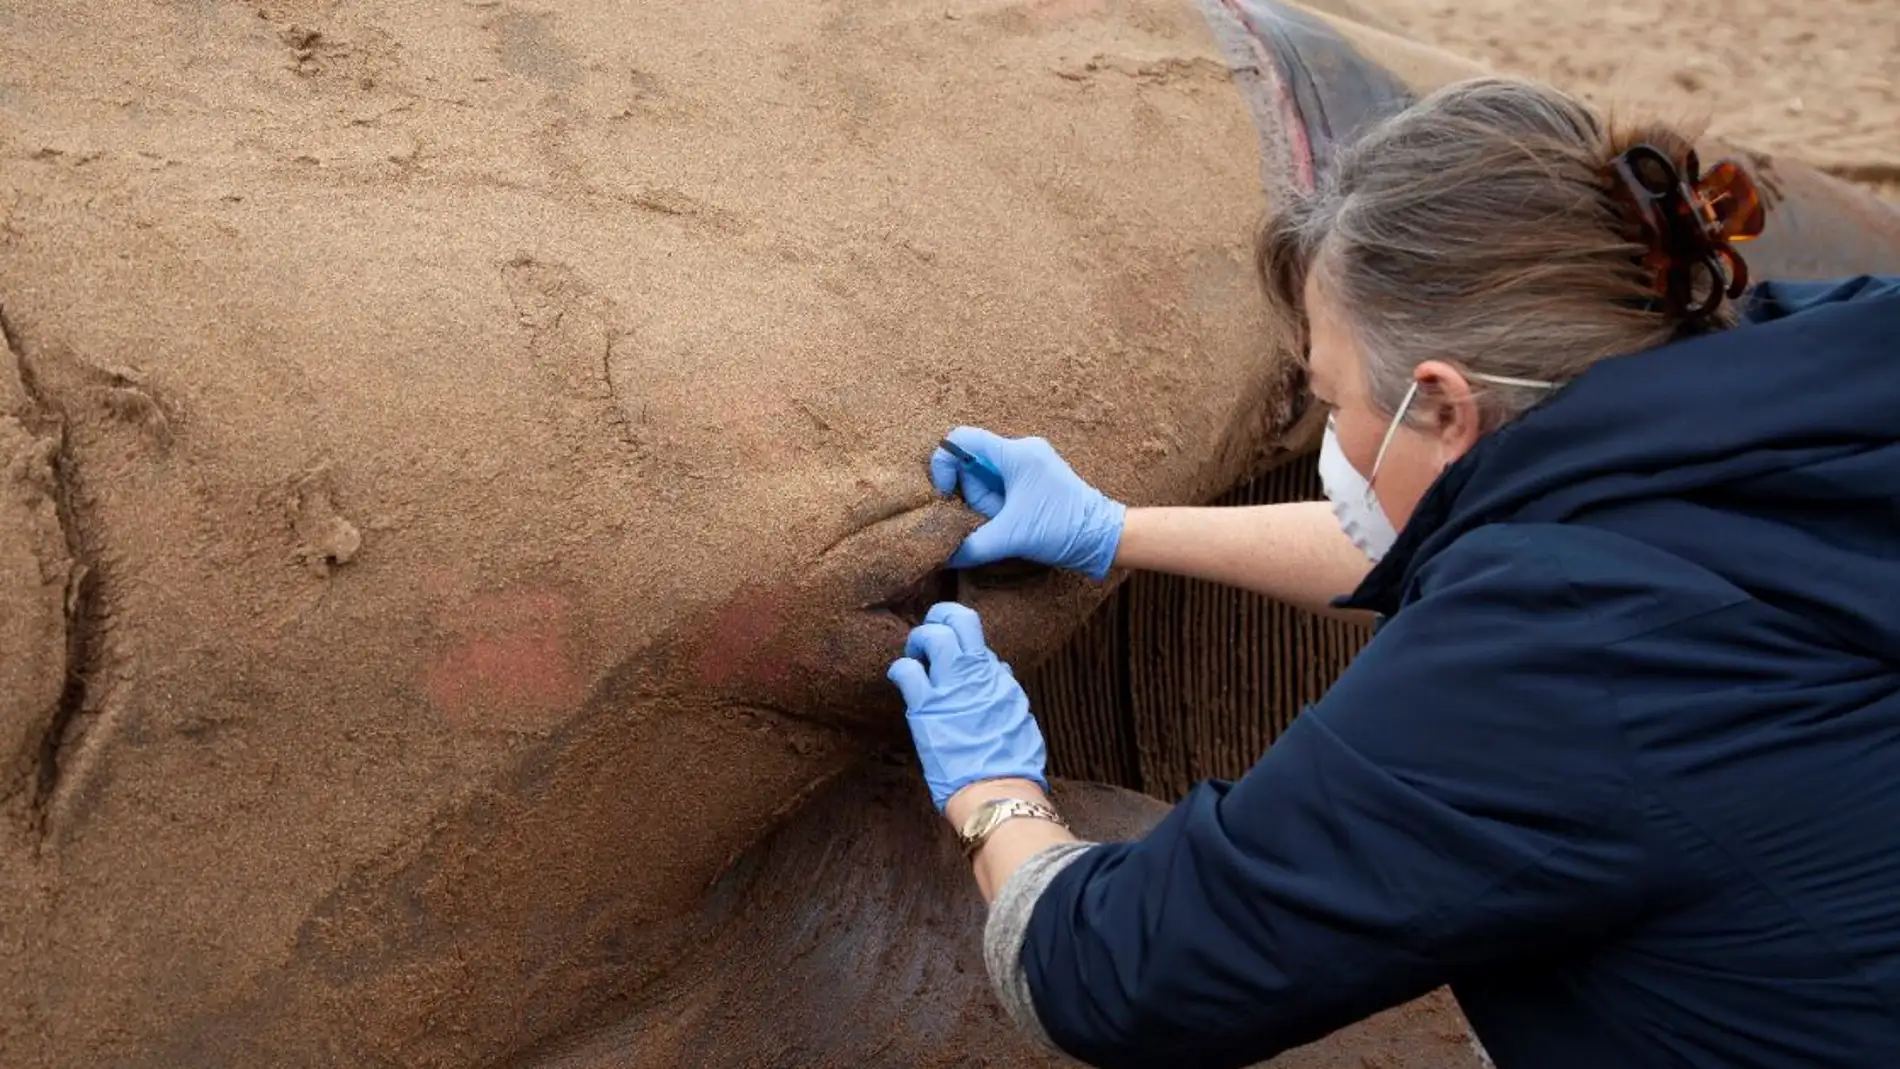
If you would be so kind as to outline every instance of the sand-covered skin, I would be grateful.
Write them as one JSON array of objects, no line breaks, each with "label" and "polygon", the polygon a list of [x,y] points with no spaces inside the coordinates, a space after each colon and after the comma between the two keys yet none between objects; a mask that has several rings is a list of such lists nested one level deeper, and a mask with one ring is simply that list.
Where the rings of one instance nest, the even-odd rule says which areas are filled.
[{"label": "sand-covered skin", "polygon": [[[0,7],[0,301],[13,351],[0,374],[1,661],[0,1022],[8,1064],[487,1064],[664,971],[707,884],[812,786],[901,727],[901,705],[883,676],[906,625],[868,607],[933,568],[973,522],[960,506],[933,502],[924,463],[934,439],[960,421],[1049,436],[1109,491],[1135,500],[1193,500],[1225,485],[1279,379],[1248,270],[1249,228],[1264,208],[1255,131],[1196,12],[1171,0],[1088,6],[1017,3],[799,5],[403,3],[166,4],[100,0]],[[1087,592],[986,614],[997,647],[1019,659],[1058,639],[1088,608]]]}]

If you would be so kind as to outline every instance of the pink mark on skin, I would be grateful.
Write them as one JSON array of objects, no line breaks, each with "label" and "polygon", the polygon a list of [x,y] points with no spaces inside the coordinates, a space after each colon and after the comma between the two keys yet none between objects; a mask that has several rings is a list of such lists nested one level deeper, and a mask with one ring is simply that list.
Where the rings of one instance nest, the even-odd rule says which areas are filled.
[{"label": "pink mark on skin", "polygon": [[448,722],[458,727],[527,731],[547,730],[578,708],[585,696],[585,682],[573,664],[570,647],[571,605],[567,598],[550,592],[530,591],[479,595],[462,604],[445,628],[455,635],[446,648],[432,657],[423,672],[422,688],[432,707]]},{"label": "pink mark on skin", "polygon": [[1273,84],[1274,99],[1281,116],[1280,128],[1288,140],[1288,149],[1293,156],[1295,184],[1299,192],[1311,194],[1316,187],[1316,163],[1306,123],[1298,108],[1297,98],[1288,80],[1288,74],[1259,37],[1259,30],[1242,6],[1234,0],[1220,0],[1238,24],[1246,28],[1246,44],[1257,60],[1256,69],[1263,77],[1270,78]]},{"label": "pink mark on skin", "polygon": [[700,686],[721,687],[747,683],[774,684],[786,681],[790,674],[792,659],[781,647],[787,597],[783,592],[771,593],[755,589],[743,591],[718,611],[695,662],[694,678]]}]

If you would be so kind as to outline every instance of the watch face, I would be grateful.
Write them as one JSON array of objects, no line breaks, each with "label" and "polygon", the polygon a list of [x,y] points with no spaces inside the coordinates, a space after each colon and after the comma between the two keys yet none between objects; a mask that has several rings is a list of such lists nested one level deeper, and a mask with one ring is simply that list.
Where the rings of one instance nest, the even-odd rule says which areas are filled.
[{"label": "watch face", "polygon": [[1019,799],[1002,799],[985,803],[966,823],[965,828],[958,833],[961,844],[968,853],[998,825],[1011,817],[1018,816],[1034,817],[1049,820],[1061,827],[1069,827],[1052,809],[1039,804]]},{"label": "watch face", "polygon": [[984,805],[969,819],[960,835],[963,845],[967,847],[972,845],[984,836],[999,823],[1008,803],[991,802]]}]

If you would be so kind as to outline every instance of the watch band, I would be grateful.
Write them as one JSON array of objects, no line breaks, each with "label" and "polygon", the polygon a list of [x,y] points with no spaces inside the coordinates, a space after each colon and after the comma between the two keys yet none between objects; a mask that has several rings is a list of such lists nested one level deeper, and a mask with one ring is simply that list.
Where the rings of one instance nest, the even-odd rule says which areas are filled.
[{"label": "watch band", "polygon": [[1023,799],[1003,798],[984,802],[964,824],[958,833],[961,850],[966,857],[973,855],[995,829],[1008,820],[1023,817],[1048,821],[1066,829],[1070,826],[1063,817],[1048,805]]}]

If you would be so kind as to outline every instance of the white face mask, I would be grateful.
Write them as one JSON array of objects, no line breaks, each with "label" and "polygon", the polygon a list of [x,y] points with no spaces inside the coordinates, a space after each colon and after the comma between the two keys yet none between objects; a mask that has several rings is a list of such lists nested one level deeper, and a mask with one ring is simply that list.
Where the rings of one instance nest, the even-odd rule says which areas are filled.
[{"label": "white face mask", "polygon": [[[1379,503],[1371,485],[1399,426],[1417,393],[1418,383],[1414,380],[1388,426],[1368,475],[1362,476],[1346,457],[1338,441],[1333,418],[1329,414],[1318,459],[1318,468],[1324,491],[1343,530],[1351,541],[1374,562],[1381,560],[1397,539],[1397,531]],[[1470,373],[1471,378],[1502,385],[1541,389],[1554,389],[1555,383]]]}]

